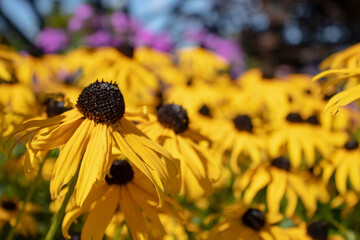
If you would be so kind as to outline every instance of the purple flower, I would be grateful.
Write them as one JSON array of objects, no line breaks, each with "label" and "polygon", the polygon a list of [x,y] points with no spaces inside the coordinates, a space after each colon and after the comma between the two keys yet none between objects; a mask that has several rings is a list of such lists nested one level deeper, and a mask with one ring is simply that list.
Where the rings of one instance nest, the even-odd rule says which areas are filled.
[{"label": "purple flower", "polygon": [[155,35],[153,33],[146,29],[140,29],[135,35],[135,45],[136,47],[141,46],[150,46],[151,44],[151,42],[153,42],[155,38]]},{"label": "purple flower", "polygon": [[136,33],[135,38],[135,46],[148,46],[159,51],[170,52],[172,48],[172,40],[170,35],[166,33],[156,34],[146,29],[142,29]]},{"label": "purple flower", "polygon": [[113,42],[113,37],[108,31],[101,29],[87,36],[85,42],[88,45],[93,47],[106,46],[111,46]]},{"label": "purple flower", "polygon": [[64,29],[54,28],[45,28],[36,36],[35,43],[36,46],[41,49],[46,53],[54,53],[59,51],[65,49],[68,43],[68,38],[65,30]]},{"label": "purple flower", "polygon": [[114,12],[110,17],[110,21],[112,28],[113,26],[114,31],[119,32],[125,32],[128,30],[130,22],[129,16],[126,14],[122,12]]},{"label": "purple flower", "polygon": [[67,26],[70,31],[79,31],[85,24],[87,20],[91,18],[94,14],[94,10],[93,7],[87,4],[82,4],[76,9],[72,17],[69,19],[68,24]]},{"label": "purple flower", "polygon": [[171,34],[166,33],[162,33],[158,35],[157,35],[151,44],[151,47],[159,51],[166,52],[170,52],[172,49],[172,39],[170,35]]},{"label": "purple flower", "polygon": [[76,18],[80,20],[86,20],[92,17],[94,13],[94,10],[92,6],[88,4],[80,4],[76,9],[73,15],[73,18]]}]

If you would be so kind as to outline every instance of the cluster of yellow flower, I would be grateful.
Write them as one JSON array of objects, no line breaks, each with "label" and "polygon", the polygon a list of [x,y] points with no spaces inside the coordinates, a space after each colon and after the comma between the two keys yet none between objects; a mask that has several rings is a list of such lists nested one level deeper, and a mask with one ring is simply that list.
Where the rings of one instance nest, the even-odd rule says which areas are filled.
[{"label": "cluster of yellow flower", "polygon": [[[354,233],[339,223],[340,219],[318,213],[322,204],[341,211],[343,217],[358,204],[360,189],[360,150],[356,133],[359,122],[359,112],[356,106],[343,107],[338,115],[323,114],[323,109],[333,112],[360,97],[357,83],[359,72],[358,59],[359,47],[355,46],[324,61],[322,68],[331,68],[315,78],[327,76],[332,79],[322,86],[305,74],[291,74],[285,77],[267,76],[258,69],[250,69],[236,80],[230,79],[228,62],[202,47],[182,49],[174,56],[159,52],[146,47],[121,52],[114,48],[80,48],[63,55],[46,55],[38,57],[19,53],[5,46],[0,46],[0,124],[1,142],[9,153],[19,144],[26,144],[26,152],[21,156],[26,173],[34,175],[40,172],[50,180],[51,210],[57,212],[45,239],[52,239],[61,220],[63,237],[71,239],[71,230],[77,219],[81,219],[81,239],[102,239],[105,234],[110,238],[125,236],[135,239],[340,239]],[[21,208],[8,198],[1,196],[0,223],[12,219],[11,225],[21,229],[20,234],[26,235],[24,220],[8,213]],[[331,97],[336,91],[335,84],[348,79],[347,90]],[[53,149],[60,149],[56,160],[48,157]],[[36,226],[29,224],[29,232],[36,235]],[[9,154],[7,161],[15,161]]]}]

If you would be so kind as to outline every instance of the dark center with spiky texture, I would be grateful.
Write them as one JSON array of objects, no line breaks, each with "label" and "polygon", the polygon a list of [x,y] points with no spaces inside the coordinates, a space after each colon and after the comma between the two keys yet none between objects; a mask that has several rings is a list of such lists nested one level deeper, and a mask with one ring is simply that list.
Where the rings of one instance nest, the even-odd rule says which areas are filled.
[{"label": "dark center with spiky texture", "polygon": [[116,83],[101,82],[97,81],[84,88],[78,98],[76,106],[81,113],[87,118],[92,120],[98,123],[113,124],[120,120],[123,116],[125,112],[125,104],[123,96]]},{"label": "dark center with spiky texture", "polygon": [[344,146],[345,149],[349,150],[353,150],[358,148],[359,144],[356,140],[352,139],[348,141],[347,141]]},{"label": "dark center with spiky texture", "polygon": [[307,228],[307,232],[313,239],[320,240],[325,240],[327,239],[328,231],[328,227],[325,222],[319,221],[318,221],[311,223]]},{"label": "dark center with spiky texture", "polygon": [[115,160],[112,164],[110,171],[110,173],[111,177],[107,176],[105,178],[106,182],[110,185],[115,184],[120,186],[126,184],[132,180],[134,176],[134,173],[132,168],[128,161],[124,160]]},{"label": "dark center with spiky texture", "polygon": [[187,111],[179,105],[173,104],[168,104],[159,108],[157,115],[158,120],[161,124],[163,126],[167,128],[173,129],[176,134],[181,133],[187,130],[188,129],[189,119],[187,113]]},{"label": "dark center with spiky texture", "polygon": [[251,208],[249,209],[248,209],[242,217],[243,224],[252,228],[257,231],[261,229],[265,224],[265,218],[264,214],[260,211],[256,209]]},{"label": "dark center with spiky texture", "polygon": [[238,115],[234,120],[233,118],[233,122],[237,130],[242,131],[252,132],[253,130],[253,125],[251,119],[248,115]]},{"label": "dark center with spiky texture", "polygon": [[293,123],[302,123],[303,121],[303,120],[300,115],[299,113],[289,113],[286,118],[287,121]]},{"label": "dark center with spiky texture", "polygon": [[316,115],[313,115],[309,117],[304,121],[307,123],[314,125],[319,125],[320,123]]},{"label": "dark center with spiky texture", "polygon": [[282,169],[288,171],[290,170],[290,163],[288,159],[282,156],[283,157],[279,157],[273,160],[271,164],[276,167],[280,169]]},{"label": "dark center with spiky texture", "polygon": [[202,105],[198,112],[202,115],[208,117],[212,117],[210,110],[208,106],[204,104],[205,105]]},{"label": "dark center with spiky texture", "polygon": [[64,101],[58,101],[54,99],[50,98],[44,102],[44,103],[46,107],[46,111],[48,118],[53,117],[62,113],[66,111],[71,110],[71,108],[67,107],[65,107],[65,105]]},{"label": "dark center with spiky texture", "polygon": [[3,201],[1,204],[2,208],[9,211],[13,211],[17,209],[17,204],[15,202],[11,201]]}]

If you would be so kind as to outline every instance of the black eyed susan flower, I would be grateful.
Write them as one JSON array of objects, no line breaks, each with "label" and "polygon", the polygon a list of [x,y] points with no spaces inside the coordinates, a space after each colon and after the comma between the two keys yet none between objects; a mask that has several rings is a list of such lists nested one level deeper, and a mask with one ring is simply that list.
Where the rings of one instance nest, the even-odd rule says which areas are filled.
[{"label": "black eyed susan flower", "polygon": [[287,200],[285,211],[285,216],[290,217],[294,215],[299,197],[307,210],[307,214],[310,216],[317,210],[317,194],[309,194],[306,181],[302,177],[301,175],[291,171],[290,168],[290,163],[288,159],[284,157],[275,158],[270,164],[262,164],[255,168],[250,168],[242,175],[235,180],[233,187],[236,195],[239,197],[243,194],[243,200],[245,204],[249,205],[259,191],[266,187],[266,200],[269,216],[269,221],[276,222],[281,219],[280,212],[280,203],[284,196]]},{"label": "black eyed susan flower", "polygon": [[238,240],[256,239],[269,240],[312,240],[312,238],[306,234],[306,225],[303,221],[297,226],[283,228],[277,225],[271,225],[268,221],[268,216],[263,213],[260,209],[254,208],[248,208],[241,204],[234,204],[227,207],[224,211],[224,215],[223,220],[210,231],[209,240],[221,239]]},{"label": "black eyed susan flower", "polygon": [[[265,156],[265,149],[266,139],[260,128],[254,125],[254,118],[246,114],[241,115],[237,115],[231,123],[227,122],[222,123],[228,127],[226,128],[224,127],[222,132],[218,135],[220,135],[219,147],[217,149],[217,153],[223,156],[226,150],[231,150],[230,160],[229,161],[231,168],[234,172],[238,173],[240,172],[239,165],[240,160],[241,162],[240,156],[244,156],[250,158],[251,162],[255,164],[260,164]],[[243,160],[242,165],[247,165],[243,163],[247,162]]]},{"label": "black eyed susan flower", "polygon": [[211,229],[208,239],[211,240],[219,239],[240,240],[251,239],[258,240],[262,239],[261,236],[262,232],[267,228],[265,226],[266,218],[263,212],[257,209],[253,208],[247,208],[239,204],[234,204],[236,205],[228,206],[225,210],[225,218],[222,222]]},{"label": "black eyed susan flower", "polygon": [[187,76],[196,77],[208,82],[213,82],[217,80],[222,71],[227,71],[229,67],[227,62],[222,58],[214,53],[201,47],[191,47],[187,48],[180,49],[177,53],[178,57],[178,66],[182,72],[184,72]]},{"label": "black eyed susan flower", "polygon": [[[12,199],[2,196],[2,199],[0,201],[0,230],[4,225],[5,223],[9,223],[12,227],[16,225],[16,220],[17,216],[22,208],[23,203],[16,200]],[[37,227],[37,223],[35,219],[32,215],[33,212],[39,211],[39,207],[34,204],[27,204],[24,210],[22,217],[15,230],[18,233],[25,237],[32,237],[36,236]]]},{"label": "black eyed susan flower", "polygon": [[97,181],[104,179],[111,166],[109,159],[114,145],[137,167],[153,182],[159,196],[159,205],[163,202],[165,188],[168,193],[179,190],[179,185],[177,169],[170,154],[160,146],[149,139],[130,121],[126,118],[124,98],[116,83],[110,83],[96,81],[85,88],[80,95],[75,108],[49,119],[38,119],[26,121],[7,138],[19,133],[25,132],[18,141],[29,135],[30,140],[27,144],[27,160],[30,170],[37,154],[60,147],[60,154],[55,164],[49,190],[53,199],[57,197],[61,188],[71,180],[79,167],[79,175],[76,186],[76,203],[81,206],[89,193],[93,184]]},{"label": "black eyed susan flower", "polygon": [[330,156],[329,156],[321,163],[322,167],[322,172],[323,180],[326,184],[330,181],[330,177],[335,173],[335,185],[340,194],[343,195],[348,191],[348,179],[352,187],[356,192],[360,192],[360,155],[359,144],[356,140],[352,139],[345,143],[342,149],[337,150]]},{"label": "black eyed susan flower", "polygon": [[251,106],[248,106],[253,110],[250,112],[255,113],[264,114],[264,109],[269,110],[265,112],[267,114],[266,118],[272,120],[276,120],[278,116],[282,116],[289,108],[289,103],[288,99],[290,94],[293,90],[294,86],[287,81],[281,79],[273,78],[267,78],[263,77],[263,74],[260,69],[252,69],[245,72],[236,80],[237,84],[243,88],[243,95],[245,96],[241,96],[242,102],[247,103],[251,103]]},{"label": "black eyed susan flower", "polygon": [[26,119],[35,116],[34,109],[36,106],[36,100],[35,95],[30,88],[26,86],[15,81],[13,82],[0,82],[0,109],[1,113],[0,122],[0,135],[3,136],[7,135],[13,130],[15,126],[19,124]]},{"label": "black eyed susan flower", "polygon": [[153,116],[150,116],[150,120],[139,125],[139,128],[143,130],[149,137],[163,146],[171,153],[174,158],[180,161],[180,165],[182,182],[182,189],[181,193],[190,199],[194,199],[203,195],[210,195],[213,191],[212,183],[219,177],[220,172],[212,156],[208,147],[209,141],[207,138],[193,130],[189,126],[190,121],[186,111],[182,106],[174,104],[169,104],[161,106],[157,113],[157,117]]},{"label": "black eyed susan flower", "polygon": [[345,132],[337,131],[331,131],[322,127],[316,114],[312,115],[305,119],[298,113],[292,112],[286,116],[285,121],[279,122],[278,125],[273,124],[275,129],[270,134],[268,150],[271,156],[274,157],[284,154],[283,149],[286,149],[293,168],[297,168],[301,165],[304,154],[306,164],[310,167],[314,165],[316,156],[316,151],[319,151],[325,157],[331,153],[335,146],[340,146],[346,141],[347,135]]},{"label": "black eyed susan flower", "polygon": [[[175,209],[176,203],[167,197],[161,209],[157,207],[157,199],[156,192],[150,180],[140,171],[126,160],[116,160],[112,163],[109,175],[105,176],[105,181],[101,181],[93,185],[81,208],[77,206],[70,199],[70,203],[67,207],[66,214],[63,221],[62,231],[65,238],[69,238],[68,230],[73,222],[82,214],[88,213],[83,227],[81,233],[81,239],[102,239],[106,229],[115,213],[118,211],[122,212],[127,225],[134,239],[150,239],[151,231],[157,230],[160,235],[166,235],[158,214],[162,212],[170,214],[174,216],[180,216],[177,212],[181,209]],[[154,228],[148,228],[149,224]]]},{"label": "black eyed susan flower", "polygon": [[336,196],[331,202],[331,207],[334,208],[341,208],[341,217],[345,218],[354,208],[357,205],[359,201],[359,194],[352,190],[348,190],[345,194]]}]

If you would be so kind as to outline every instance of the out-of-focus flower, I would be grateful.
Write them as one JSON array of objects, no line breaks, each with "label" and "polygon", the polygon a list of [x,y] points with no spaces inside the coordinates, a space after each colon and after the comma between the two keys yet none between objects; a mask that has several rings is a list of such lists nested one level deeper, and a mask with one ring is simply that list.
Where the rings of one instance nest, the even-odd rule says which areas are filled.
[{"label": "out-of-focus flower", "polygon": [[[19,202],[19,201],[2,196],[0,202],[0,230],[4,225],[7,221],[10,225],[10,226],[14,227],[16,223],[16,219],[23,206],[23,202]],[[27,204],[24,210],[23,215],[15,231],[25,237],[32,237],[36,236],[37,230],[37,223],[35,219],[32,215],[33,212],[39,211],[39,207],[34,204]]]},{"label": "out-of-focus flower", "polygon": [[67,26],[70,31],[77,31],[81,29],[84,25],[88,19],[89,19],[93,16],[95,11],[94,10],[92,6],[87,4],[83,4],[76,8],[76,9],[74,14],[70,20],[68,22],[68,26]]},{"label": "out-of-focus flower", "polygon": [[53,53],[57,52],[66,48],[69,42],[67,34],[65,30],[64,29],[56,28],[44,28],[36,37],[35,42],[36,46],[46,53]]},{"label": "out-of-focus flower", "polygon": [[[160,212],[168,213],[174,216],[180,216],[179,209],[175,210],[174,206],[179,207],[174,201],[167,197],[162,208],[157,208],[157,199],[156,192],[148,178],[142,172],[132,165],[126,160],[115,160],[112,164],[108,175],[103,180],[92,186],[88,196],[85,200],[83,207],[77,207],[72,200],[68,205],[62,228],[63,234],[66,238],[70,238],[68,230],[72,223],[83,213],[89,212],[82,229],[81,236],[82,239],[101,239],[115,212],[119,209],[124,214],[124,218],[134,239],[138,240],[145,239],[150,239],[150,232],[156,232],[161,236],[165,235],[165,230],[160,221]],[[151,223],[151,228],[148,228],[149,222]]]},{"label": "out-of-focus flower", "polygon": [[90,46],[94,47],[107,46],[112,46],[113,41],[113,37],[111,33],[106,30],[102,29],[101,29],[97,31],[87,36],[86,35],[85,43]]},{"label": "out-of-focus flower", "polygon": [[134,38],[135,44],[135,46],[144,47],[142,46],[147,46],[151,47],[156,50],[164,52],[169,52],[172,48],[172,41],[170,35],[166,33],[163,33],[157,34],[146,29],[141,29],[136,33]]},{"label": "out-of-focus flower", "polygon": [[[174,158],[180,161],[180,165],[182,182],[182,189],[181,194],[190,199],[196,199],[204,195],[208,196],[214,191],[212,184],[214,182],[218,179],[220,174],[219,169],[211,155],[210,149],[204,145],[209,143],[208,139],[189,127],[189,119],[186,110],[179,105],[173,104],[167,104],[160,107],[156,116],[150,116],[150,121],[139,124],[139,128],[145,132],[149,137],[163,146],[170,152]],[[204,144],[200,145],[202,141]]]},{"label": "out-of-focus flower", "polygon": [[347,191],[348,179],[352,187],[356,192],[360,192],[360,156],[359,143],[355,140],[351,139],[345,143],[343,149],[337,149],[333,154],[329,156],[321,163],[323,171],[323,179],[325,183],[329,182],[330,178],[335,171],[335,184],[337,189],[341,195],[345,195]]},{"label": "out-of-focus flower", "polygon": [[311,195],[309,191],[307,191],[307,186],[306,182],[299,173],[290,170],[290,161],[284,157],[280,157],[273,160],[271,164],[265,163],[260,165],[255,168],[250,168],[243,174],[237,178],[234,184],[234,188],[235,194],[239,197],[243,194],[244,203],[250,205],[258,192],[262,189],[266,187],[266,200],[269,216],[269,220],[273,223],[281,219],[280,203],[285,196],[287,200],[285,211],[285,217],[291,217],[294,215],[296,207],[298,203],[298,198],[300,198],[306,209],[309,216],[312,216],[315,212],[317,208],[317,194],[316,192]]}]

